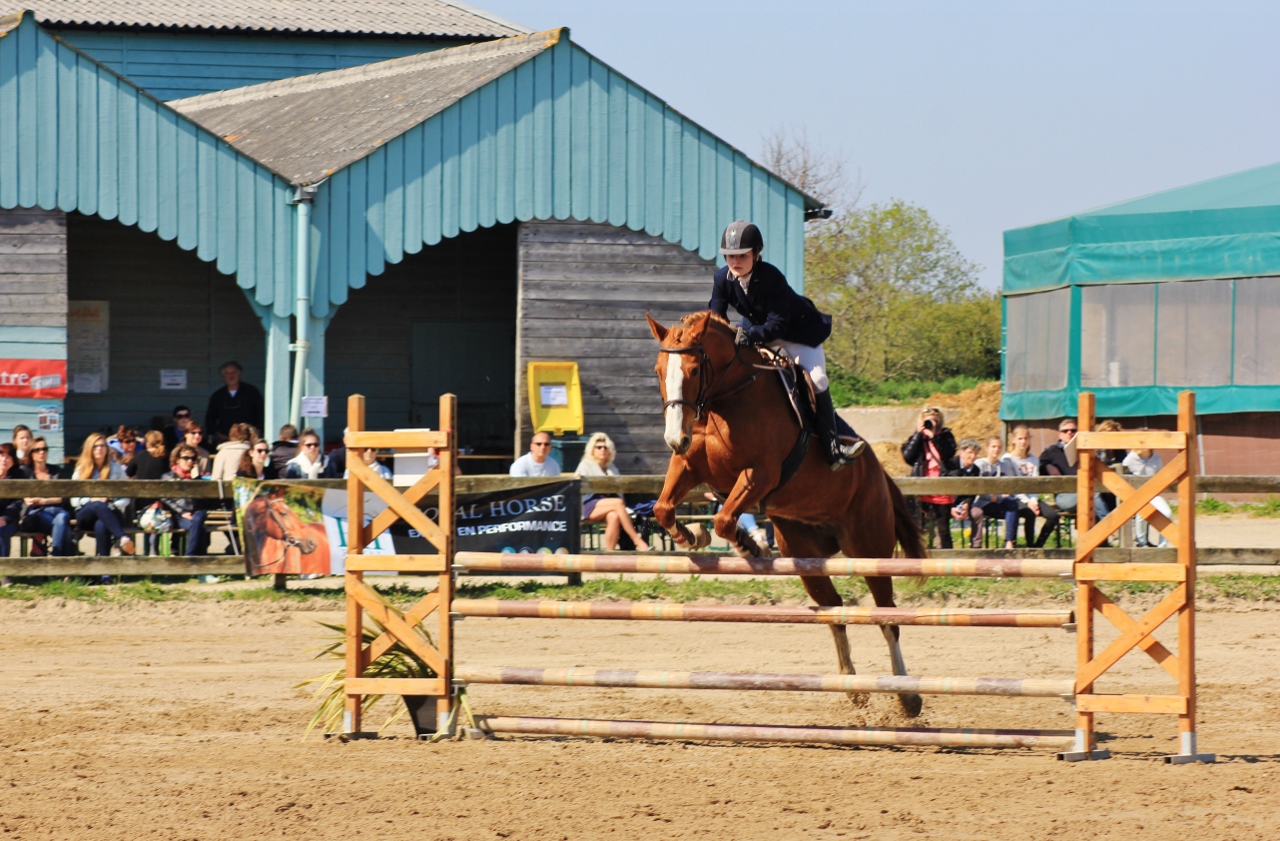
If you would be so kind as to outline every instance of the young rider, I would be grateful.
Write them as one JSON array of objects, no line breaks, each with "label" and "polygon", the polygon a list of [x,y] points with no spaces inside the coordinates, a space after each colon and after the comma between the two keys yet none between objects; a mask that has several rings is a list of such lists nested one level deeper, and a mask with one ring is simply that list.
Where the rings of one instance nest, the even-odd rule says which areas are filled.
[{"label": "young rider", "polygon": [[831,317],[819,312],[813,302],[793,290],[779,269],[759,258],[764,246],[762,234],[755,224],[739,220],[730,224],[723,232],[720,251],[728,264],[716,272],[709,309],[726,318],[730,304],[743,317],[735,338],[739,345],[767,345],[786,355],[809,374],[817,394],[817,426],[822,440],[823,454],[833,471],[858,458],[865,449],[865,442],[859,439],[851,445],[841,443],[825,368],[825,357],[820,345],[831,333]]}]

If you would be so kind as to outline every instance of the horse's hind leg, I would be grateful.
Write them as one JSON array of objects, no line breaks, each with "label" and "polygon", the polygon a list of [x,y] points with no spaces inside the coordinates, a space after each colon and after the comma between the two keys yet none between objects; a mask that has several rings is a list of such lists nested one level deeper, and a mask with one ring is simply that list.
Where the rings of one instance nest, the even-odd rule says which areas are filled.
[{"label": "horse's hind leg", "polygon": [[[900,645],[900,627],[895,625],[883,625],[881,629],[888,645],[894,675],[908,675]],[[866,577],[866,581],[877,607],[894,607],[892,577]],[[904,713],[911,717],[918,716],[922,709],[922,699],[918,694],[905,693],[898,696]]]}]

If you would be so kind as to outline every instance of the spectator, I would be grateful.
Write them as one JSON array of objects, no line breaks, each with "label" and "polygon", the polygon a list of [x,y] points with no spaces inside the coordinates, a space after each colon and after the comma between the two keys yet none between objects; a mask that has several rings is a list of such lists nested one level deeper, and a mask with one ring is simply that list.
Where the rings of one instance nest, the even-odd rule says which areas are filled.
[{"label": "spectator", "polygon": [[[376,460],[377,452],[374,448],[360,450],[361,460],[375,472],[380,477],[388,481],[392,481],[393,477],[392,471],[383,464]],[[428,471],[438,463],[438,457],[433,464],[429,461]],[[343,471],[343,478],[348,478],[349,472],[344,466]]]},{"label": "spectator", "polygon": [[[133,541],[124,531],[125,514],[132,500],[123,497],[112,500],[107,498],[73,497],[71,501],[76,511],[77,527],[86,533],[92,528],[96,541],[96,556],[106,556],[110,554],[113,541],[118,542],[122,554],[133,555],[135,549]],[[100,433],[92,433],[85,441],[82,452],[75,465],[72,478],[79,480],[123,480],[127,478],[124,468],[111,460],[106,437]]]},{"label": "spectator", "polygon": [[[971,522],[970,548],[982,548],[982,532],[985,515],[976,495],[956,496],[950,511],[950,517],[960,523],[963,531],[963,521],[967,519]],[[974,439],[966,438],[961,441],[958,447],[955,467],[947,473],[953,476],[976,477],[981,475],[981,470],[976,463],[980,444]]]},{"label": "spectator", "polygon": [[271,460],[268,445],[265,440],[260,439],[253,442],[252,446],[242,456],[236,473],[237,477],[261,480],[268,480],[277,478],[277,471]]},{"label": "spectator", "polygon": [[[1020,501],[1019,515],[1024,520],[1026,544],[1030,547],[1042,548],[1048,537],[1055,529],[1059,520],[1058,512],[1053,505],[1041,500],[1036,494],[1020,494],[1015,497]],[[1018,425],[1013,428],[1010,451],[1003,457],[1019,476],[1036,476],[1039,471],[1039,459],[1030,453],[1030,429],[1025,425]],[[1036,517],[1041,517],[1045,520],[1038,537],[1034,537],[1034,525]]]},{"label": "spectator", "polygon": [[137,435],[137,430],[131,426],[120,425],[115,436],[108,439],[108,443],[111,448],[110,454],[112,459],[123,466],[128,474],[129,468],[136,456],[138,448]]},{"label": "spectator", "polygon": [[[550,455],[551,449],[551,436],[545,432],[538,432],[533,436],[530,446],[530,451],[514,461],[509,470],[510,476],[537,477],[555,477],[561,475],[561,466],[557,460]],[[590,454],[588,450],[583,459],[584,464],[588,459]]]},{"label": "spectator", "polygon": [[[623,499],[617,495],[593,494],[585,499],[583,505],[583,523],[605,523],[603,547],[606,551],[617,549],[621,532],[625,531],[639,552],[652,549],[637,532]],[[575,472],[581,476],[616,476],[621,474],[613,463],[616,457],[616,448],[609,436],[601,431],[590,435],[584,455]]]},{"label": "spectator", "polygon": [[[209,453],[199,444],[203,436],[203,428],[199,423],[193,420],[188,425],[184,433],[184,439],[181,443],[194,448],[197,452],[199,461],[196,477],[207,475],[211,465]],[[170,452],[170,469],[177,456],[177,447]]]},{"label": "spectator", "polygon": [[[1065,418],[1058,425],[1059,440],[1044,449],[1039,457],[1039,471],[1040,475],[1063,476],[1075,476],[1078,472],[1078,464],[1072,464],[1064,448],[1077,435],[1078,425],[1074,418]],[[1073,514],[1077,511],[1078,496],[1075,492],[1055,494],[1055,504],[1058,511]]]},{"label": "spectator", "polygon": [[[54,556],[69,556],[75,554],[70,523],[70,513],[64,506],[64,500],[60,497],[29,497],[24,499],[25,512],[21,524],[21,531],[46,535],[50,538],[50,553]],[[59,467],[48,463],[49,445],[44,437],[37,437],[32,440],[23,465],[23,473],[26,478],[44,481],[62,479],[62,472]],[[37,554],[43,553],[37,543]]]},{"label": "spectator", "polygon": [[[12,538],[19,530],[23,500],[19,498],[0,498],[0,557],[9,557]],[[0,481],[24,478],[17,472],[14,443],[0,443]]]},{"label": "spectator", "polygon": [[251,427],[245,423],[239,423],[232,426],[229,433],[229,440],[218,445],[209,475],[210,480],[232,481],[236,476],[243,457],[248,454],[251,447]]},{"label": "spectator", "polygon": [[246,423],[259,428],[263,427],[264,404],[262,396],[257,388],[241,380],[243,369],[239,362],[232,360],[223,364],[219,370],[225,385],[211,395],[206,413],[205,426],[209,434],[211,442],[216,444],[229,439],[231,427],[238,423]]},{"label": "spectator", "polygon": [[[738,517],[738,526],[747,532],[761,549],[768,549],[771,545],[768,531],[760,525],[752,512],[744,511]],[[708,502],[717,503],[715,509],[717,513],[724,508],[723,503],[719,502],[716,495],[710,491],[703,495]]]},{"label": "spectator", "polygon": [[[1004,548],[1009,549],[1015,548],[1018,517],[1021,504],[1014,496],[1002,494],[992,494],[978,497],[975,502],[980,506],[985,518],[1001,518],[1004,523]],[[1002,440],[1000,436],[990,436],[987,440],[985,457],[976,459],[975,464],[979,469],[979,475],[985,477],[1017,477],[1017,471],[1011,462],[1002,459]],[[1030,520],[1026,528],[1029,534],[1034,528],[1035,515],[1028,510],[1025,516]]]},{"label": "spectator", "polygon": [[[1102,492],[1094,495],[1095,517],[1098,522],[1104,519],[1117,505],[1116,497],[1110,493]],[[1126,451],[1121,448],[1111,450],[1096,450],[1093,455],[1104,464],[1110,466],[1114,469],[1118,466],[1123,467],[1123,462],[1126,456]],[[1116,420],[1109,419],[1102,421],[1095,425],[1094,431],[1101,432],[1122,431],[1122,425]]]},{"label": "spectator", "polygon": [[149,430],[143,438],[143,448],[137,450],[131,462],[126,468],[126,472],[129,478],[141,480],[160,480],[168,468],[168,462],[164,440],[164,434],[157,430]]},{"label": "spectator", "polygon": [[174,421],[163,430],[165,448],[168,453],[180,443],[184,443],[186,430],[192,420],[191,410],[186,405],[179,405],[174,408],[172,417]]},{"label": "spectator", "polygon": [[[903,458],[912,468],[911,476],[920,477],[941,477],[949,469],[956,454],[956,444],[952,432],[944,426],[943,412],[935,407],[924,407],[917,421],[917,430],[901,447]],[[935,494],[919,496],[922,518],[935,520],[940,548],[947,549],[953,548],[950,527],[951,507],[955,499],[950,495]]]},{"label": "spectator", "polygon": [[[1150,449],[1137,449],[1129,452],[1123,461],[1124,466],[1133,476],[1153,476],[1164,467],[1162,457]],[[1140,515],[1134,518],[1134,537],[1136,546],[1168,546],[1168,540],[1161,535],[1159,541],[1152,540],[1148,522]],[[1172,512],[1170,507],[1161,496],[1157,495],[1152,500],[1151,505],[1167,518],[1172,518]]]},{"label": "spectator", "polygon": [[291,424],[285,424],[278,429],[280,439],[273,443],[270,450],[270,461],[277,474],[282,474],[287,463],[298,455],[299,448],[297,427]]},{"label": "spectator", "polygon": [[18,424],[13,428],[12,435],[12,441],[15,452],[15,459],[20,463],[24,461],[32,443],[32,433],[29,427],[22,424]]},{"label": "spectator", "polygon": [[[175,519],[174,526],[186,531],[188,540],[188,555],[198,556],[206,554],[208,543],[208,534],[204,524],[207,512],[198,509],[191,498],[165,498],[160,501],[173,515]],[[199,475],[195,470],[199,457],[195,447],[184,444],[176,447],[172,469],[161,478],[168,481],[176,481],[198,479]]]},{"label": "spectator", "polygon": [[300,453],[287,463],[283,478],[288,479],[323,479],[338,478],[331,462],[321,451],[321,443],[318,433],[313,429],[305,429],[300,436]]}]

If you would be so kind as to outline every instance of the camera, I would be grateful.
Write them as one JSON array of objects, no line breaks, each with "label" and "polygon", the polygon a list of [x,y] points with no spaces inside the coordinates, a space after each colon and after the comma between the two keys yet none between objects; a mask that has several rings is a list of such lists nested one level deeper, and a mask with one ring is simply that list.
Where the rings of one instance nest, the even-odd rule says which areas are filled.
[{"label": "camera", "polygon": [[933,430],[934,428],[934,422],[930,419],[926,419],[923,424],[924,429]]}]

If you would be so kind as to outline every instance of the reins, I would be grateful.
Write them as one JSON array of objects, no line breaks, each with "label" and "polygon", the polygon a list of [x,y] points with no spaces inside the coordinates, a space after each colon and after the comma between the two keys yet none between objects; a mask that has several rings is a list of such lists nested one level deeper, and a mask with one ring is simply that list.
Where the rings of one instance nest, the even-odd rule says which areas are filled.
[{"label": "reins", "polygon": [[672,399],[664,401],[663,406],[664,410],[673,406],[688,406],[694,409],[696,421],[703,420],[707,407],[714,401],[723,399],[740,392],[751,386],[760,374],[753,374],[743,382],[722,393],[714,393],[714,389],[729,373],[735,364],[739,362],[740,347],[735,345],[734,356],[717,378],[713,364],[702,343],[695,344],[673,348],[660,348],[661,352],[677,354],[699,354],[699,366],[709,370],[708,374],[700,378],[698,393],[694,401],[682,399]]}]

